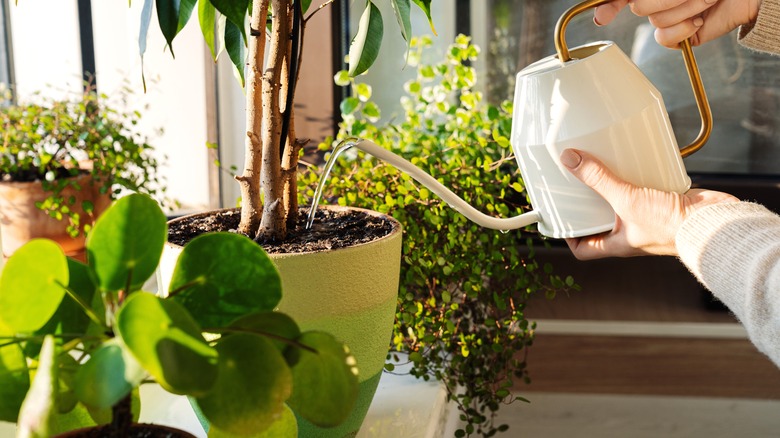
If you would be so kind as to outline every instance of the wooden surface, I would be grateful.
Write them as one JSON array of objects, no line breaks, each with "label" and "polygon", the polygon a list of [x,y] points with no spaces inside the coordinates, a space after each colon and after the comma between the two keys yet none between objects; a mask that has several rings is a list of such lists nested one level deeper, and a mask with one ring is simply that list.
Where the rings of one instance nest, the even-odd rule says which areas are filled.
[{"label": "wooden surface", "polygon": [[540,252],[539,259],[553,264],[556,272],[562,275],[573,275],[582,290],[548,300],[543,297],[534,299],[527,308],[526,314],[530,320],[597,322],[601,325],[617,322],[638,322],[650,328],[671,323],[693,323],[705,328],[704,336],[687,335],[684,331],[661,337],[651,329],[646,333],[618,333],[585,334],[575,329],[570,333],[545,333],[541,325],[528,357],[531,385],[519,383],[514,389],[518,391],[537,391],[557,393],[656,395],[766,399],[780,400],[780,370],[753,346],[746,337],[726,339],[714,333],[710,339],[705,329],[713,325],[726,325],[741,330],[735,318],[727,310],[711,310],[711,297],[676,259],[659,257],[616,259],[582,262],[576,261],[564,247]]},{"label": "wooden surface", "polygon": [[556,273],[562,276],[572,275],[583,290],[557,295],[552,301],[542,296],[535,297],[529,304],[526,313],[530,319],[566,319],[589,320],[706,322],[736,322],[728,312],[711,310],[706,306],[714,301],[710,294],[702,288],[696,280],[677,259],[670,257],[646,257],[581,261],[574,259],[567,248],[557,247],[552,249],[539,250],[537,258],[541,263],[551,263]]},{"label": "wooden surface", "polygon": [[532,381],[530,385],[518,384],[514,389],[520,392],[529,391],[605,394],[659,395],[764,399],[780,399],[780,370],[748,341],[741,339],[701,339],[657,337],[548,335],[538,334],[528,356],[529,370]]}]

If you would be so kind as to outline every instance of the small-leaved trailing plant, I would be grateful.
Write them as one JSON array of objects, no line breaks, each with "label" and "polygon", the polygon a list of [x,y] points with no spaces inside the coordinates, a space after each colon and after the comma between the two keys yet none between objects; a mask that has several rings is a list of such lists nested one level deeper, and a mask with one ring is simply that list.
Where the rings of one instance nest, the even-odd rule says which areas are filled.
[{"label": "small-leaved trailing plant", "polygon": [[[578,288],[572,277],[557,276],[549,264],[541,265],[534,257],[534,243],[545,243],[530,229],[505,232],[484,229],[466,219],[404,173],[359,151],[340,157],[326,185],[324,199],[389,213],[403,224],[405,234],[402,259],[401,286],[392,345],[397,352],[407,353],[412,365],[411,374],[426,380],[434,378],[445,383],[450,399],[458,404],[465,426],[456,433],[458,437],[476,433],[488,437],[508,427],[494,422],[499,405],[523,398],[512,393],[516,381],[530,381],[525,362],[527,348],[533,342],[535,324],[527,319],[524,312],[528,298],[539,293],[553,297],[558,292]],[[371,86],[351,80],[345,72],[335,76],[338,84],[352,86],[353,96],[342,102],[343,120],[337,140],[353,137],[370,139],[422,168],[471,204],[497,216],[510,217],[530,209],[510,145],[512,102],[507,100],[497,105],[488,104],[476,89],[476,71],[466,63],[474,61],[480,51],[462,34],[446,52],[446,59],[437,63],[419,63],[432,40],[425,37],[412,39],[409,65],[417,68],[417,78],[406,84],[406,94],[400,98],[403,112],[382,126],[376,125],[381,111],[371,99]],[[309,196],[319,177],[312,171],[301,178]],[[325,151],[333,148],[330,140],[320,145]]]},{"label": "small-leaved trailing plant", "polygon": [[[68,231],[74,238],[82,230],[89,231],[91,221],[82,221],[75,204],[75,198],[62,196],[62,191],[69,186],[79,191],[79,181],[72,177],[89,173],[102,194],[108,194],[112,199],[124,191],[146,193],[168,203],[164,196],[165,188],[164,180],[158,171],[159,162],[153,147],[139,131],[137,127],[142,115],[139,111],[129,111],[117,109],[124,106],[131,93],[126,87],[111,98],[104,94],[96,94],[91,88],[71,99],[53,99],[40,94],[33,95],[28,103],[22,103],[0,108],[0,128],[3,132],[0,147],[0,180],[15,182],[39,182],[50,195],[36,206],[57,220],[68,220]],[[91,215],[95,206],[88,200],[81,205],[84,212]]]},{"label": "small-leaved trailing plant", "polygon": [[350,413],[357,394],[357,368],[345,346],[326,333],[314,331],[301,332],[292,318],[274,311],[282,295],[281,281],[273,264],[260,246],[242,235],[231,233],[205,234],[191,241],[183,250],[171,278],[169,296],[163,298],[142,290],[144,283],[155,273],[167,234],[166,217],[155,201],[145,195],[133,194],[117,200],[97,221],[87,240],[88,265],[66,257],[56,243],[41,239],[32,240],[11,256],[0,277],[0,421],[18,421],[19,435],[42,437],[98,423],[110,423],[100,436],[123,436],[138,412],[138,388],[142,383],[155,382],[171,393],[191,396],[210,424],[210,436],[254,435],[294,437],[298,432],[294,413],[324,427],[337,425]]}]

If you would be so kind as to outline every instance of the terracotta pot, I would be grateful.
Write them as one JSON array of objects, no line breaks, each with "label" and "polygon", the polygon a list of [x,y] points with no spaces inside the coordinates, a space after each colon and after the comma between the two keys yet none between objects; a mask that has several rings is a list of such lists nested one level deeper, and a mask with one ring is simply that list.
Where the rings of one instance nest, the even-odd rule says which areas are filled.
[{"label": "terracotta pot", "polygon": [[[147,438],[195,438],[195,436],[185,431],[178,429],[162,425],[148,424],[132,424],[126,438],[140,437]],[[79,429],[57,435],[57,438],[88,438],[108,436],[108,426],[103,425]]]},{"label": "terracotta pot", "polygon": [[[283,287],[283,298],[277,310],[291,315],[303,330],[320,330],[330,333],[346,344],[357,360],[360,386],[357,404],[350,417],[339,427],[328,429],[319,428],[299,418],[299,437],[337,437],[354,436],[360,427],[371,403],[382,373],[392,334],[398,291],[402,243],[402,229],[400,223],[391,217],[368,210],[350,208],[371,215],[384,217],[394,225],[389,235],[368,243],[334,250],[300,253],[271,254],[270,256],[280,273]],[[161,262],[157,280],[161,291],[166,290],[182,246],[167,244]],[[178,218],[171,222],[183,221],[193,216],[208,216],[211,212]],[[319,207],[341,210],[345,207]]]},{"label": "terracotta pot", "polygon": [[[63,249],[66,254],[83,260],[85,239],[82,232],[76,239],[67,234],[67,220],[56,220],[35,206],[36,202],[43,202],[51,193],[44,191],[40,182],[0,182],[0,232],[3,256],[8,257],[22,245],[34,238],[46,238],[57,242]],[[82,190],[76,190],[69,185],[60,193],[64,198],[75,197],[73,208],[80,216],[82,225],[92,224],[96,219],[110,204],[110,196],[98,193],[100,186],[93,181],[89,174],[75,177]],[[81,207],[81,203],[86,200],[92,201],[95,210],[91,216],[85,213]]]}]

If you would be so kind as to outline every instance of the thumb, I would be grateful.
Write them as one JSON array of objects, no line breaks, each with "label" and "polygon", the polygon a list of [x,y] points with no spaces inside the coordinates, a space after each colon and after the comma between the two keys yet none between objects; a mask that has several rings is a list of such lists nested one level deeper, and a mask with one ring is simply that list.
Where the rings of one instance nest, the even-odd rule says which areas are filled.
[{"label": "thumb", "polygon": [[590,187],[600,195],[608,202],[613,205],[621,199],[620,194],[625,193],[626,189],[631,185],[620,179],[613,173],[599,160],[587,152],[573,149],[565,149],[560,157],[560,161],[572,174],[586,185]]}]

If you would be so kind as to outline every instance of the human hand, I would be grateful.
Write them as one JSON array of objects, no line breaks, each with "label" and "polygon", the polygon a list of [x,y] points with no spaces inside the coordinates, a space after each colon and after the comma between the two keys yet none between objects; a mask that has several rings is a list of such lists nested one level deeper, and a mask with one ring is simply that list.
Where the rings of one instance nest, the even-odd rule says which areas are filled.
[{"label": "human hand", "polygon": [[651,24],[656,27],[655,37],[659,44],[671,48],[676,48],[683,39],[690,38],[692,45],[696,46],[721,36],[742,25],[754,23],[762,0],[616,0],[595,8],[594,21],[599,25],[605,25],[611,22],[627,4],[635,15],[648,17]]},{"label": "human hand", "polygon": [[675,193],[640,187],[622,180],[614,174],[600,161],[588,153],[572,149],[565,149],[560,157],[560,161],[573,175],[592,188],[612,206],[616,215],[615,226],[610,232],[565,240],[576,257],[581,260],[601,258],[614,256],[623,257],[643,255],[677,255],[675,240],[676,234],[686,217],[696,210],[705,206],[727,202],[738,202],[737,198],[725,193],[705,190],[691,190],[684,194]]}]

